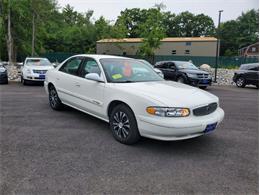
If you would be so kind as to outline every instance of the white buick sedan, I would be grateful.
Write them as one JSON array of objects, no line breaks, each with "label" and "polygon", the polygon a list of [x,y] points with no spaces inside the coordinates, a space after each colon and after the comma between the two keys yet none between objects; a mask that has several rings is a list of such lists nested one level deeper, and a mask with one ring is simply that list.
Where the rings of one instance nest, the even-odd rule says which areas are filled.
[{"label": "white buick sedan", "polygon": [[114,138],[120,142],[126,144],[132,144],[138,141],[141,136],[161,140],[178,140],[191,138],[203,135],[214,130],[224,118],[224,112],[219,106],[219,98],[207,92],[184,84],[170,81],[166,81],[155,72],[152,67],[145,65],[138,60],[123,57],[103,55],[77,55],[69,58],[54,69],[47,71],[45,82],[45,89],[49,96],[49,102],[52,109],[57,110],[61,110],[64,104],[94,116],[109,123]]}]

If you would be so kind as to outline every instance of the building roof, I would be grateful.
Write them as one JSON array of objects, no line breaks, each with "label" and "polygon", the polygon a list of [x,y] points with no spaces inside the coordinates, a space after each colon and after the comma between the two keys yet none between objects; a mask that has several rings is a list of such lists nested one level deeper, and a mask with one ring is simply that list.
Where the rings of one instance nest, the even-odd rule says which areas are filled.
[{"label": "building roof", "polygon": [[[161,42],[185,42],[190,41],[188,42],[203,41],[216,41],[218,40],[214,37],[169,37],[162,39]],[[143,41],[143,38],[122,38],[118,39],[113,38],[109,39],[102,39],[96,42],[99,43],[110,43],[114,42],[121,43],[127,42],[125,43],[138,43]]]}]

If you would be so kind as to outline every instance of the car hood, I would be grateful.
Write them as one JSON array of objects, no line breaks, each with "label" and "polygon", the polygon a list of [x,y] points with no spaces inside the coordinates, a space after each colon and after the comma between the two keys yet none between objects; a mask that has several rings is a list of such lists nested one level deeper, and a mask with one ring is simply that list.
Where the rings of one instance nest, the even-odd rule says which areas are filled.
[{"label": "car hood", "polygon": [[180,69],[179,71],[181,72],[193,74],[210,74],[207,72],[202,70],[188,69]]},{"label": "car hood", "polygon": [[162,71],[160,69],[156,68],[154,68],[154,71],[157,73],[162,73]]},{"label": "car hood", "polygon": [[26,68],[34,70],[49,70],[54,68],[55,67],[51,65],[47,66],[43,66],[32,65],[28,66],[25,66]]},{"label": "car hood", "polygon": [[123,83],[115,84],[119,88],[129,93],[133,93],[142,97],[145,97],[160,103],[161,104],[156,106],[180,107],[186,107],[191,108],[207,104],[214,102],[218,102],[218,97],[203,90],[183,84],[171,81],[161,81],[157,82],[145,82],[127,83]]}]

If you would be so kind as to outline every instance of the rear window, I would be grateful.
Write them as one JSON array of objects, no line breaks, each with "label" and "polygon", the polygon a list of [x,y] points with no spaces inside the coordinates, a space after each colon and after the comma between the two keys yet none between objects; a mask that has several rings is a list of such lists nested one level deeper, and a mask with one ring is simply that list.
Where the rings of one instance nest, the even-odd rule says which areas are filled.
[{"label": "rear window", "polygon": [[242,70],[258,70],[259,65],[257,64],[243,64],[245,65],[242,64],[239,69]]},{"label": "rear window", "polygon": [[31,65],[46,66],[51,65],[50,61],[47,59],[27,59],[26,61],[26,65]]}]

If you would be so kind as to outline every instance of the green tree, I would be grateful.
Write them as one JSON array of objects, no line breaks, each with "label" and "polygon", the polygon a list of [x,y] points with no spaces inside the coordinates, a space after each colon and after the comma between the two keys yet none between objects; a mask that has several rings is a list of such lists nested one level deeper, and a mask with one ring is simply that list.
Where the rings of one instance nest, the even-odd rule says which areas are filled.
[{"label": "green tree", "polygon": [[238,51],[239,48],[258,42],[259,34],[259,28],[258,30],[259,23],[259,11],[257,10],[251,10],[245,13],[244,13],[235,20],[232,20],[222,23],[218,32],[220,36],[221,42],[221,46],[220,55],[237,55]]},{"label": "green tree", "polygon": [[139,49],[138,53],[144,56],[152,57],[153,59],[155,49],[159,48],[161,42],[160,42],[165,36],[165,30],[163,24],[163,15],[160,10],[159,8],[151,8],[146,11],[146,21],[142,24],[140,26],[140,36],[143,37],[143,41]]}]

